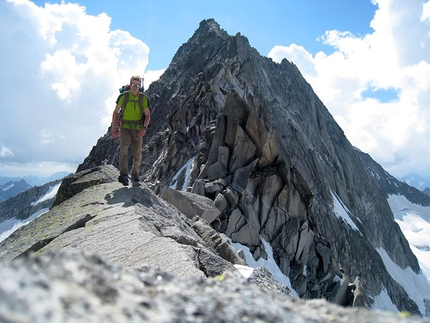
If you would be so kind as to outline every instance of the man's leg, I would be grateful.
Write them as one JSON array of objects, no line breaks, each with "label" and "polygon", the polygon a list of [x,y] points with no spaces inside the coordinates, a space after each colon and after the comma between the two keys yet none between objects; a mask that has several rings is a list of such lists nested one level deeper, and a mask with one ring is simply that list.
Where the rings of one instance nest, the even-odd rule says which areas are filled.
[{"label": "man's leg", "polygon": [[120,141],[119,163],[119,167],[120,175],[119,181],[125,185],[128,185],[128,150],[132,139],[132,135],[130,130],[122,128],[121,130]]},{"label": "man's leg", "polygon": [[134,140],[133,141],[133,164],[132,173],[131,173],[133,178],[138,178],[140,169],[142,153],[142,147],[143,137],[138,137]]}]

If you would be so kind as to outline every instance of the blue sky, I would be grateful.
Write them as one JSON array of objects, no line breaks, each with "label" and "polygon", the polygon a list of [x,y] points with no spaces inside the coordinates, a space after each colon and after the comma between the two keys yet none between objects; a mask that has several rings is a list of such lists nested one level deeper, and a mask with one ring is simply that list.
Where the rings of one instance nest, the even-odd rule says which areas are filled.
[{"label": "blue sky", "polygon": [[[263,55],[267,55],[275,44],[299,44],[310,50],[313,54],[324,49],[330,51],[329,47],[316,40],[327,30],[335,29],[342,30],[349,30],[354,33],[363,34],[371,31],[370,22],[373,17],[376,7],[370,1],[364,0],[292,0],[268,0],[216,1],[212,2],[167,0],[169,1],[152,0],[128,2],[110,1],[82,1],[88,13],[96,15],[105,11],[112,19],[111,28],[126,30],[146,43],[151,50],[149,57],[148,69],[161,69],[166,67],[181,44],[187,41],[198,27],[198,23],[204,19],[213,18],[232,36],[239,32],[247,37],[252,45]],[[125,8],[136,8],[130,20],[129,11]],[[43,0],[34,3],[43,4]]]},{"label": "blue sky", "polygon": [[[347,30],[359,35],[371,32],[370,23],[375,12],[376,6],[367,0],[248,0],[205,2],[195,0],[179,1],[175,0],[123,1],[112,0],[98,1],[75,1],[85,7],[87,14],[96,16],[103,12],[113,19],[110,26],[112,30],[119,29],[129,31],[131,35],[141,40],[148,45],[151,50],[149,57],[148,69],[155,70],[166,68],[180,45],[186,42],[198,27],[199,22],[204,19],[213,18],[232,36],[239,32],[247,37],[252,45],[263,55],[267,55],[275,44],[288,44],[295,43],[303,46],[314,54],[321,50],[331,52],[330,47],[317,40],[325,31],[334,29]],[[42,7],[47,3],[60,5],[62,1],[39,1],[32,1]]]},{"label": "blue sky", "polygon": [[[55,171],[65,170],[73,172],[86,156],[99,137],[106,133],[113,109],[118,87],[127,81],[130,74],[145,74],[146,86],[166,69],[177,49],[190,38],[203,19],[213,18],[231,35],[241,32],[261,54],[280,62],[284,57],[295,63],[342,128],[352,144],[370,155],[394,176],[400,177],[413,172],[430,179],[430,112],[430,0],[424,0],[279,0],[219,1],[215,2],[189,1],[92,1],[84,0],[75,2],[8,0],[0,2],[0,78],[0,119],[20,120],[23,130],[14,123],[7,123],[0,138],[0,176],[18,176],[31,174],[48,175]],[[15,91],[26,75],[26,94],[17,100],[8,94]]]}]

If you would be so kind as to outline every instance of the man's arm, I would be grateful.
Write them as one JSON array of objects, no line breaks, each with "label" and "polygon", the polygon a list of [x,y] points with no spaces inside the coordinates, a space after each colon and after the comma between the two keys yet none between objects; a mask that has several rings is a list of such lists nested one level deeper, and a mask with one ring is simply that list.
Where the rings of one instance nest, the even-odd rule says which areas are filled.
[{"label": "man's arm", "polygon": [[117,104],[116,105],[116,106],[113,113],[112,118],[112,122],[111,126],[112,130],[112,136],[113,138],[117,138],[119,136],[119,132],[117,131],[116,126],[118,118],[118,113],[121,108],[121,106]]},{"label": "man's arm", "polygon": [[148,108],[147,107],[144,111],[145,115],[145,119],[144,122],[143,127],[139,132],[139,136],[142,137],[146,134],[147,130],[146,128],[147,128],[150,122],[150,109]]},{"label": "man's arm", "polygon": [[145,116],[144,126],[147,127],[149,126],[150,120],[151,118],[150,113],[150,109],[148,108],[144,110]]}]

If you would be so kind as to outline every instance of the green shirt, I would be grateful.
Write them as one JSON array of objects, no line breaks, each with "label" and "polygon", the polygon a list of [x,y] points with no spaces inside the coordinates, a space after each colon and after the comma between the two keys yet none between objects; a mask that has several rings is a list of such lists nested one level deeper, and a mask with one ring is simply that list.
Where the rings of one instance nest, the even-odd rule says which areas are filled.
[{"label": "green shirt", "polygon": [[[118,98],[116,103],[121,106],[122,121],[123,121],[122,127],[129,129],[141,129],[142,125],[140,121],[143,117],[145,109],[149,108],[148,98],[144,95],[140,93],[135,98],[132,94],[131,91],[128,92],[129,98],[126,106],[123,110],[124,97],[126,93],[120,95]],[[142,101],[142,111],[139,107],[138,99],[140,94],[143,96]]]}]

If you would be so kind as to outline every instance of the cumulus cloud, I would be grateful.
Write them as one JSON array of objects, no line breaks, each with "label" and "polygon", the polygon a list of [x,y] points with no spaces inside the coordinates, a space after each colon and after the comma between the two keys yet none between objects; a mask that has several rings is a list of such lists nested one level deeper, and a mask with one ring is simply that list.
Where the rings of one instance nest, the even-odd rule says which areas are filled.
[{"label": "cumulus cloud", "polygon": [[[430,116],[428,110],[430,102],[430,1],[425,3],[421,0],[373,0],[377,10],[370,24],[374,32],[359,37],[347,31],[329,30],[319,40],[335,49],[333,53],[318,52],[313,55],[299,45],[275,46],[267,56],[278,62],[285,58],[295,63],[342,128],[353,145],[368,153],[393,175],[404,176],[413,170],[423,176],[430,177],[430,146]],[[391,93],[391,99],[385,99],[379,93]]]},{"label": "cumulus cloud", "polygon": [[423,9],[421,17],[421,21],[430,20],[430,1],[427,1],[429,2],[423,4]]},{"label": "cumulus cloud", "polygon": [[8,0],[0,2],[0,41],[2,45],[0,71],[1,78],[0,97],[0,113],[3,135],[0,140],[0,171],[20,168],[27,164],[40,165],[49,161],[47,172],[51,170],[55,161],[59,165],[77,166],[87,155],[99,137],[105,133],[110,122],[118,90],[124,84],[128,82],[131,75],[142,75],[148,63],[149,47],[126,31],[110,29],[111,18],[104,14],[93,16],[86,13],[85,7],[73,3],[47,4],[42,8],[27,0]]},{"label": "cumulus cloud", "polygon": [[6,147],[8,146],[2,145],[0,151],[0,157],[14,156],[12,155],[14,155],[10,148]]}]

